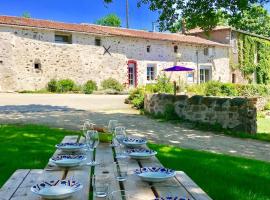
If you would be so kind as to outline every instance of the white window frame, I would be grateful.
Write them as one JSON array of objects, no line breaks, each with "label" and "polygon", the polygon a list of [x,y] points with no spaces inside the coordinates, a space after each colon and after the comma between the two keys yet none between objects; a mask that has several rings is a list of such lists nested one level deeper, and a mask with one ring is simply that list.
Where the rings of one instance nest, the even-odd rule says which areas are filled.
[{"label": "white window frame", "polygon": [[[210,65],[200,65],[199,68],[200,72],[199,70],[199,77],[200,83],[204,83],[212,80],[212,66]],[[210,72],[209,73],[208,76],[208,80],[206,80],[206,71]],[[203,70],[203,74],[201,73]],[[201,78],[203,75],[203,79]]]},{"label": "white window frame", "polygon": [[[146,67],[146,79],[148,83],[151,82],[155,82],[156,81],[157,73],[157,64],[152,63],[148,63]],[[152,77],[150,77],[148,81],[148,68],[150,68],[150,67],[154,69],[154,71],[153,69],[150,76],[154,76]]]}]

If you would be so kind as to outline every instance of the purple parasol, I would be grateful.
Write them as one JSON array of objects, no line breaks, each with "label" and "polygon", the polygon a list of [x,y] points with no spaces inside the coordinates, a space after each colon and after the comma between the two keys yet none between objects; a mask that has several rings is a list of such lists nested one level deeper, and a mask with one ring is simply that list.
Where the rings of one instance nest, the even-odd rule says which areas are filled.
[{"label": "purple parasol", "polygon": [[174,67],[167,68],[162,71],[168,71],[166,72],[172,71],[170,72],[177,71],[192,71],[195,69],[185,67],[183,66],[172,66]]}]

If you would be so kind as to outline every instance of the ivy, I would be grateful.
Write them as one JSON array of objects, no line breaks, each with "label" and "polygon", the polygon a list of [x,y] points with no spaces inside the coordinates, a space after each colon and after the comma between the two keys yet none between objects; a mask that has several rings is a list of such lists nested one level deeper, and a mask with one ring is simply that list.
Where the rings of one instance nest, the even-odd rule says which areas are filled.
[{"label": "ivy", "polygon": [[239,33],[238,38],[238,67],[243,73],[247,79],[248,79],[251,83],[252,79],[251,75],[255,72],[256,72],[257,78],[257,83],[264,84],[266,84],[270,83],[270,41],[251,36],[245,34]]}]

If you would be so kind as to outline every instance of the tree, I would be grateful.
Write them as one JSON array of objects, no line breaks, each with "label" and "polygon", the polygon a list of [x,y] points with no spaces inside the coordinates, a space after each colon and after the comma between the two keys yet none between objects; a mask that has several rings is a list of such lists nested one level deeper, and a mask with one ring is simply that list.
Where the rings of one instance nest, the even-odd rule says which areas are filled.
[{"label": "tree", "polygon": [[266,9],[261,6],[257,5],[253,5],[250,10],[247,10],[243,12],[241,19],[233,18],[233,17],[228,20],[228,24],[233,27],[237,29],[246,31],[266,36],[266,37],[270,37],[270,16]]},{"label": "tree", "polygon": [[[221,16],[227,18],[233,18],[236,20],[242,19],[244,11],[251,9],[252,5],[255,4],[263,5],[265,3],[269,2],[269,0],[138,0],[138,6],[145,4],[149,5],[150,10],[159,12],[159,16],[160,30],[162,31],[171,29],[181,17],[185,19],[188,29],[199,27],[206,31],[208,31],[212,29],[219,23]],[[114,0],[103,0],[105,3],[109,3]]]},{"label": "tree", "polygon": [[96,21],[95,24],[106,26],[119,27],[121,26],[121,20],[117,15],[113,14],[110,14]]},{"label": "tree", "polygon": [[24,12],[22,15],[22,17],[27,18],[31,18],[31,14],[28,12]]}]

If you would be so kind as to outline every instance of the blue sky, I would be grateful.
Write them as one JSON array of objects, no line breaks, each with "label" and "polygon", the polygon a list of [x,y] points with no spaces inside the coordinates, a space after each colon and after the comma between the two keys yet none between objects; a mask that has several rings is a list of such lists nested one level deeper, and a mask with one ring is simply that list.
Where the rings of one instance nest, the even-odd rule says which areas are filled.
[{"label": "blue sky", "polygon": [[[113,13],[117,14],[122,20],[122,26],[125,26],[125,0],[114,0],[114,3],[108,5],[104,5],[103,0],[36,0],[0,0],[0,15],[4,15],[21,16],[25,12],[29,12],[32,18],[36,18],[53,20],[58,21],[78,23],[92,23],[96,20],[108,14]],[[145,29],[150,30],[152,27],[152,23],[158,19],[158,14],[149,10],[147,6],[144,6],[138,9],[136,5],[137,0],[129,0],[129,13],[130,17],[129,22],[130,24],[130,28],[139,29]],[[266,7],[269,12],[270,8],[270,3]]]}]

